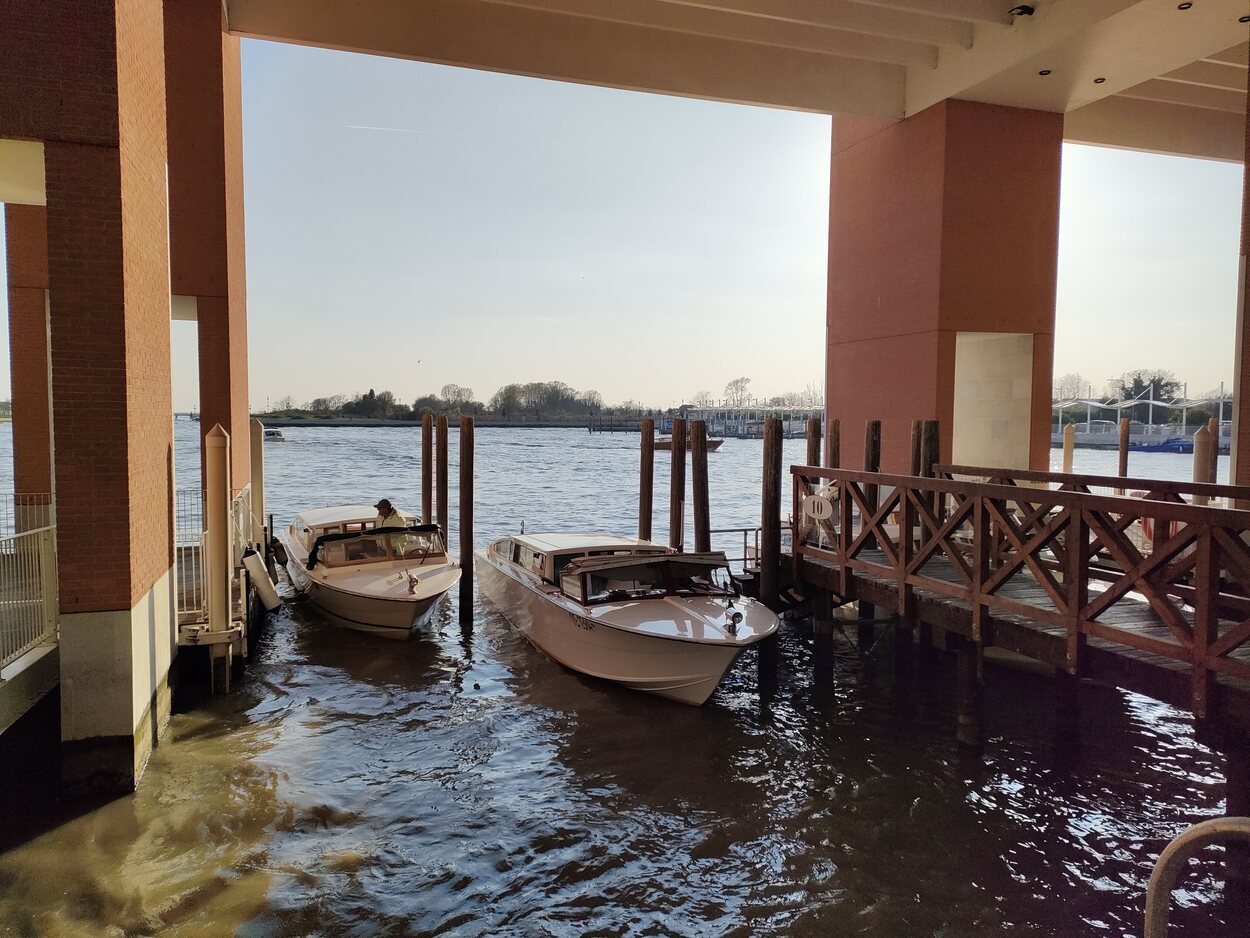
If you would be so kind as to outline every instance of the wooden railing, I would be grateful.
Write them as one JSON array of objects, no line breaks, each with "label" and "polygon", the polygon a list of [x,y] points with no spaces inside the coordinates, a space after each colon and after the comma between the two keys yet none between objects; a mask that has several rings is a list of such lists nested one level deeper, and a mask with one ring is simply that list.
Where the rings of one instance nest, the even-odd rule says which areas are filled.
[{"label": "wooden railing", "polygon": [[1250,512],[1187,504],[1165,492],[1162,499],[1130,498],[1038,486],[928,478],[796,466],[791,469],[794,481],[795,555],[827,561],[839,568],[843,596],[853,598],[857,575],[886,581],[897,587],[898,615],[912,615],[917,590],[944,597],[969,609],[973,639],[986,641],[994,618],[1019,617],[1066,634],[1066,668],[1079,674],[1090,637],[1185,664],[1192,675],[1192,708],[1205,716],[1218,675],[1250,680]]},{"label": "wooden railing", "polygon": [[1156,500],[1179,502],[1185,501],[1201,503],[1219,501],[1230,503],[1250,500],[1250,487],[1127,477],[1104,476],[957,465],[939,465],[934,467],[935,475],[953,480],[974,481],[1010,485],[1044,486],[1048,488],[1094,494],[1121,491],[1132,496]]}]

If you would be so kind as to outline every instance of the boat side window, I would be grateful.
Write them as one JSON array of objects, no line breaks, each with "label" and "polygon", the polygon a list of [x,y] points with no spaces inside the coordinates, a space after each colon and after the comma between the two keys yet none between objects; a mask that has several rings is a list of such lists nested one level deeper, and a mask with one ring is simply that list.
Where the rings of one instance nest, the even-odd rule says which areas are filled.
[{"label": "boat side window", "polygon": [[513,555],[512,548],[512,542],[509,538],[500,541],[493,545],[492,551],[507,560],[511,560]]},{"label": "boat side window", "polygon": [[524,546],[518,546],[517,550],[516,563],[520,566],[537,576],[541,578],[543,574],[543,565],[544,555]]},{"label": "boat side window", "polygon": [[567,574],[560,577],[561,588],[566,596],[579,602],[585,602],[583,591],[582,577],[577,574]]}]

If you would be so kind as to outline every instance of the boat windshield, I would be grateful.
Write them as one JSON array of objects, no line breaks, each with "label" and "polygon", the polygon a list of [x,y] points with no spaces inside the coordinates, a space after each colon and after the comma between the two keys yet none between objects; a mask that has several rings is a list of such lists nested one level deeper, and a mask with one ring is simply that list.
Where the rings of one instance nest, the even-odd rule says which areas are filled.
[{"label": "boat windshield", "polygon": [[344,534],[319,539],[315,562],[330,567],[394,561],[408,561],[423,563],[431,559],[444,559],[446,551],[441,534],[435,530],[409,529],[376,534],[368,530],[353,536]]},{"label": "boat windshield", "polygon": [[723,553],[700,555],[667,555],[655,557],[622,557],[580,558],[568,564],[561,575],[560,584],[565,595],[585,604],[611,602],[668,596],[735,595],[736,591]]}]

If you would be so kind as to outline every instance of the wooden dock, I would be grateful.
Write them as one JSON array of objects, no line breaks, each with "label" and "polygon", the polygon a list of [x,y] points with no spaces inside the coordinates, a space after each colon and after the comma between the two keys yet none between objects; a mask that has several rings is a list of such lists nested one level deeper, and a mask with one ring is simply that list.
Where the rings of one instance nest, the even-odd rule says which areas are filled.
[{"label": "wooden dock", "polygon": [[[1123,687],[1243,730],[1250,727],[1250,511],[1186,503],[1185,498],[1219,502],[1250,498],[1250,491],[1228,486],[939,466],[935,479],[795,465],[792,469],[796,526],[794,574],[805,585],[830,592],[840,602],[859,601],[887,614],[901,641],[912,642],[926,625],[977,648],[1002,647],[1070,675]],[[1115,495],[1112,485],[1138,496]]]}]

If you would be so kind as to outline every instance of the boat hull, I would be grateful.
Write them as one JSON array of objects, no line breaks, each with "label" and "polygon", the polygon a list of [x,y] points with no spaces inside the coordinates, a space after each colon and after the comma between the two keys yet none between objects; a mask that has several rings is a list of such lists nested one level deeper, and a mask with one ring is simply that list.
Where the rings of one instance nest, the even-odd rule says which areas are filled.
[{"label": "boat hull", "polygon": [[354,630],[398,640],[407,640],[430,621],[437,603],[446,592],[419,600],[409,601],[370,598],[338,590],[310,579],[306,592],[310,600],[337,625]]},{"label": "boat hull", "polygon": [[706,701],[746,646],[688,642],[647,635],[616,628],[568,612],[537,587],[511,576],[485,552],[474,554],[479,587],[535,647],[559,663],[575,671],[683,703],[699,706]]}]

